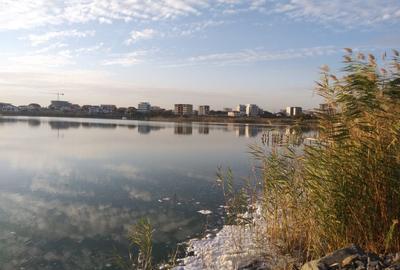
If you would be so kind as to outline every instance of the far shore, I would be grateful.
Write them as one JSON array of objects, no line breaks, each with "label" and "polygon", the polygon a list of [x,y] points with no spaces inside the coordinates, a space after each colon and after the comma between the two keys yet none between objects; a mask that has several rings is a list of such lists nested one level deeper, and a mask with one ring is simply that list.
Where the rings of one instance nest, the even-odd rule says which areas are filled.
[{"label": "far shore", "polygon": [[182,116],[170,115],[166,116],[154,115],[142,115],[126,116],[118,114],[99,114],[93,115],[74,113],[68,113],[54,112],[50,113],[34,112],[26,113],[20,112],[16,113],[12,112],[1,112],[0,116],[13,116],[36,117],[74,118],[103,119],[126,120],[155,121],[162,122],[193,122],[216,123],[227,123],[250,124],[273,125],[292,125],[297,124],[312,125],[316,123],[316,119],[309,117],[239,117],[217,116],[207,115],[209,116]]}]

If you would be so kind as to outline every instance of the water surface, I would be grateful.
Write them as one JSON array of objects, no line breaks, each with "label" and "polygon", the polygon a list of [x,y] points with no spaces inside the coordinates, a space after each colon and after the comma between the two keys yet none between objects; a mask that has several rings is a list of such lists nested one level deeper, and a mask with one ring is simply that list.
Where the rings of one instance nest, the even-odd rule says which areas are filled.
[{"label": "water surface", "polygon": [[[128,247],[126,238],[127,230],[139,217],[149,217],[155,229],[155,252],[157,260],[163,259],[176,243],[203,234],[207,218],[196,211],[208,209],[216,213],[206,223],[218,221],[219,207],[222,203],[221,194],[215,186],[215,174],[218,166],[231,167],[238,179],[252,175],[252,163],[247,153],[249,144],[261,143],[261,135],[270,128],[253,125],[190,123],[170,123],[112,120],[91,120],[85,119],[2,117],[0,123],[0,269],[114,269],[112,259],[115,253],[126,255]],[[285,128],[281,126],[280,131],[285,132]]]}]

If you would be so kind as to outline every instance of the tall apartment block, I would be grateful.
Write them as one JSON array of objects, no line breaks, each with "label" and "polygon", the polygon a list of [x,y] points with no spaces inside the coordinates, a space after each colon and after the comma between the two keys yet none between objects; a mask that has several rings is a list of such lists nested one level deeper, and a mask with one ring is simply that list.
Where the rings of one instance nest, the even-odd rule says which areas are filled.
[{"label": "tall apartment block", "polygon": [[193,113],[193,105],[191,104],[175,104],[175,107],[174,111],[175,115],[182,115],[180,116],[187,115],[192,115]]},{"label": "tall apartment block", "polygon": [[300,107],[287,107],[286,110],[286,115],[289,116],[297,116],[302,114],[302,108]]},{"label": "tall apartment block", "polygon": [[198,115],[202,116],[207,115],[209,114],[210,110],[210,106],[208,105],[200,105],[198,109]]}]

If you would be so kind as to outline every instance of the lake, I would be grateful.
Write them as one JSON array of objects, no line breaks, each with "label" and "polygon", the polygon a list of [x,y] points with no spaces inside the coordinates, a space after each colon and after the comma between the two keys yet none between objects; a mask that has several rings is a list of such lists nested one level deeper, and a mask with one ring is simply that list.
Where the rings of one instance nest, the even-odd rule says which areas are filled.
[{"label": "lake", "polygon": [[[139,121],[54,118],[0,117],[0,269],[113,269],[113,257],[118,254],[126,257],[128,248],[127,231],[140,217],[149,217],[154,228],[154,248],[157,261],[165,258],[174,248],[176,243],[204,234],[206,227],[215,228],[221,225],[220,206],[223,202],[222,194],[215,185],[215,175],[218,167],[231,167],[237,179],[246,178],[253,174],[253,163],[248,153],[248,145],[261,142],[262,133],[273,128],[254,125],[191,123],[148,122]],[[214,213],[209,217],[199,214],[198,210],[210,210]],[[286,132],[286,127],[275,128],[280,132]]]}]

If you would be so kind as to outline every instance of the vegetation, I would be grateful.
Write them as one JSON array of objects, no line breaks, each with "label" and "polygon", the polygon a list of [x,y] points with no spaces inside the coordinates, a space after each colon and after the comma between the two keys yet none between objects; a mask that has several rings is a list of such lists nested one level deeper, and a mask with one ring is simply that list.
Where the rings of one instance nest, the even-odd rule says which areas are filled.
[{"label": "vegetation", "polygon": [[400,251],[400,227],[398,221],[400,217],[400,61],[398,52],[394,51],[392,59],[386,61],[386,53],[382,58],[382,68],[378,67],[377,61],[373,55],[355,54],[349,48],[344,58],[345,67],[340,78],[330,73],[327,67],[323,67],[321,81],[317,83],[317,91],[325,100],[326,106],[317,113],[319,125],[316,137],[297,152],[288,145],[284,149],[276,147],[266,153],[264,149],[256,146],[252,147],[253,155],[260,161],[263,180],[263,208],[267,223],[267,234],[275,244],[296,256],[301,256],[305,259],[316,257],[349,244],[354,243],[374,252]]},{"label": "vegetation", "polygon": [[147,218],[142,218],[137,221],[137,223],[130,229],[128,237],[132,247],[133,247],[139,250],[138,256],[134,256],[134,252],[129,249],[129,260],[127,261],[121,256],[116,256],[116,264],[122,269],[129,270],[136,269],[145,270],[149,270],[153,269],[152,263],[153,233],[153,229],[150,222]]},{"label": "vegetation", "polygon": [[224,225],[243,225],[248,224],[252,222],[251,215],[247,215],[245,214],[256,210],[253,208],[256,198],[256,186],[248,180],[244,181],[240,188],[235,188],[235,182],[232,170],[229,167],[225,172],[219,167],[216,176],[216,180],[217,184],[221,189],[224,198],[225,214],[225,218]]}]

